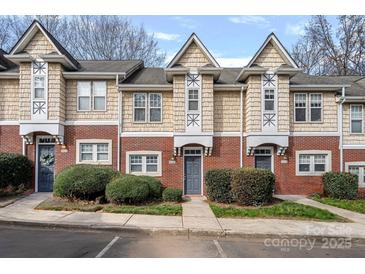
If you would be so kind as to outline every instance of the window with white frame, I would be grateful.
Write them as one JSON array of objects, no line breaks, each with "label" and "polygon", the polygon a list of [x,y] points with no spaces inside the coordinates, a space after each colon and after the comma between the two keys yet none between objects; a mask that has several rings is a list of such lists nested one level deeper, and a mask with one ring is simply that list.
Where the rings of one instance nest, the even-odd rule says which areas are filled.
[{"label": "window with white frame", "polygon": [[358,178],[358,183],[360,187],[365,187],[365,162],[348,162],[350,163],[346,163],[346,171],[352,173],[350,174],[355,174]]},{"label": "window with white frame", "polygon": [[161,152],[151,151],[132,151],[127,153],[127,163],[126,169],[127,173],[131,174],[140,175],[161,176]]},{"label": "window with white frame", "polygon": [[77,81],[77,111],[106,111],[106,92],[107,86],[106,81]]},{"label": "window with white frame", "polygon": [[32,115],[32,119],[47,119],[48,106],[47,101],[47,86],[48,64],[42,60],[32,61],[31,73],[32,75],[32,94],[31,98],[32,102],[31,101],[32,109],[31,111]]},{"label": "window with white frame", "polygon": [[363,133],[363,105],[351,105],[350,108],[351,114],[350,112],[351,125],[350,123],[351,130],[350,128],[351,133],[356,134]]},{"label": "window with white frame", "polygon": [[275,109],[275,90],[273,89],[265,89],[264,92],[264,111],[274,111]]},{"label": "window with white frame", "polygon": [[149,121],[152,122],[161,122],[162,111],[161,104],[161,94],[154,93],[150,93],[149,96]]},{"label": "window with white frame", "polygon": [[312,122],[320,122],[322,119],[322,95],[320,94],[310,94],[310,119],[308,119]]},{"label": "window with white frame", "polygon": [[162,120],[162,95],[159,93],[135,93],[133,96],[133,106],[134,118],[134,122],[146,122],[148,121],[152,123],[161,122]]},{"label": "window with white frame", "polygon": [[189,89],[188,92],[188,111],[198,111],[199,109],[199,90],[197,89]]},{"label": "window with white frame", "polygon": [[306,103],[307,99],[306,94],[297,94],[293,95],[295,96],[295,121],[300,122],[305,122],[307,114],[306,113]]},{"label": "window with white frame", "polygon": [[45,99],[45,84],[46,76],[44,75],[34,75],[34,98],[37,99]]},{"label": "window with white frame", "polygon": [[112,144],[111,140],[101,140],[88,139],[84,140],[76,140],[77,152],[77,159],[76,163],[99,164],[112,165],[112,157],[111,148]]},{"label": "window with white frame", "polygon": [[302,93],[296,93],[294,96],[294,116],[295,122],[321,122],[322,120],[323,105],[322,98],[322,94],[318,93],[308,93],[310,94]]},{"label": "window with white frame", "polygon": [[326,172],[331,170],[331,151],[296,151],[296,175],[313,176],[319,176]]}]

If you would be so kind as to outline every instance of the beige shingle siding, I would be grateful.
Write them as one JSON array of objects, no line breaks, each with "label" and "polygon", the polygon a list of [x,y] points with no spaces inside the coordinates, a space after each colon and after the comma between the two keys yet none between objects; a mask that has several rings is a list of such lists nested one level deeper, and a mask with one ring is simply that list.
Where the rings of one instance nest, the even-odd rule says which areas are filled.
[{"label": "beige shingle siding", "polygon": [[127,92],[123,92],[123,101],[122,106],[123,114],[122,112],[123,122],[123,132],[169,132],[173,132],[173,115],[172,106],[173,104],[172,91],[167,91],[157,92],[162,94],[162,123],[133,123],[133,94],[136,92],[129,91]]},{"label": "beige shingle siding", "polygon": [[202,75],[202,107],[202,132],[213,132],[213,118],[214,104],[213,83],[213,76],[209,75]]},{"label": "beige shingle siding", "polygon": [[173,79],[173,114],[174,112],[173,122],[174,126],[173,127],[175,132],[179,132],[180,133],[185,132],[185,76],[174,76]]},{"label": "beige shingle siding", "polygon": [[49,63],[48,66],[48,120],[58,120],[65,121],[65,112],[64,89],[64,82],[62,74],[62,65],[55,63]]},{"label": "beige shingle siding", "polygon": [[[351,134],[350,131],[350,105],[349,103],[345,103],[344,105],[343,103],[343,143],[344,145],[348,145],[353,144],[351,145],[365,144],[365,134]],[[365,117],[365,103],[363,106],[363,123],[364,125]]]},{"label": "beige shingle siding", "polygon": [[31,118],[31,63],[21,63],[19,68],[20,72],[19,91],[19,108],[20,120],[30,120]]},{"label": "beige shingle siding", "polygon": [[194,41],[186,50],[184,54],[181,57],[176,63],[181,65],[181,66],[194,68],[197,67],[201,67],[211,63],[210,62],[209,59],[208,59],[196,44]]},{"label": "beige shingle siding", "polygon": [[41,31],[38,31],[31,41],[28,44],[25,48],[24,51],[28,52],[31,56],[35,58],[41,56],[39,55],[47,54],[51,53],[56,51],[56,50],[49,41],[43,34]]},{"label": "beige shingle siding", "polygon": [[66,80],[66,120],[113,120],[117,121],[118,117],[118,93],[117,88],[115,84],[115,80],[106,80],[107,84],[107,90],[106,97],[107,95],[106,107],[106,111],[77,111],[77,80]]},{"label": "beige shingle siding", "polygon": [[289,109],[290,101],[289,103],[290,98],[289,87],[289,77],[287,76],[282,75],[278,76],[278,90],[277,88],[278,95],[278,99],[277,104],[278,108],[277,112],[278,116],[278,123],[277,130],[280,132],[287,132],[289,131],[290,123],[290,113]]},{"label": "beige shingle siding", "polygon": [[248,86],[246,94],[245,107],[244,111],[245,121],[245,131],[250,132],[261,132],[261,76],[250,76],[247,82]]},{"label": "beige shingle siding", "polygon": [[[214,91],[214,132],[240,132],[240,91]],[[243,100],[244,103],[244,97]]]},{"label": "beige shingle siding", "polygon": [[0,80],[0,120],[18,120],[19,118],[19,81],[14,79],[10,80],[10,79],[5,80],[4,78],[4,80]]},{"label": "beige shingle siding", "polygon": [[273,70],[283,64],[287,64],[287,63],[282,57],[279,53],[279,51],[275,48],[271,42],[269,42],[257,58],[254,63],[263,67],[266,68]]},{"label": "beige shingle siding", "polygon": [[291,123],[290,127],[290,131],[297,132],[338,132],[337,114],[338,116],[338,107],[336,101],[335,94],[331,92],[320,92],[313,91],[309,92],[298,92],[301,93],[307,93],[307,96],[309,96],[309,93],[321,93],[323,98],[323,122],[317,123],[294,123],[294,96],[295,92],[290,92],[290,119]]}]

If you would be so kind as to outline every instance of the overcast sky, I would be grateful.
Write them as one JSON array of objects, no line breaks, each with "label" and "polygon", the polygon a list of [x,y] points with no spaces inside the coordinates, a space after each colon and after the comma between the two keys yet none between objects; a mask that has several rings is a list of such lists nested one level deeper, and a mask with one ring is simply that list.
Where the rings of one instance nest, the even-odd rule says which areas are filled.
[{"label": "overcast sky", "polygon": [[[147,31],[154,34],[159,43],[160,47],[167,53],[168,62],[180,48],[193,31],[196,33],[217,60],[221,66],[243,67],[247,63],[270,33],[274,32],[287,49],[291,51],[292,46],[303,32],[305,24],[310,17],[306,16],[246,16],[128,16],[134,23],[143,24]],[[335,17],[328,17],[331,23],[335,23]]]}]

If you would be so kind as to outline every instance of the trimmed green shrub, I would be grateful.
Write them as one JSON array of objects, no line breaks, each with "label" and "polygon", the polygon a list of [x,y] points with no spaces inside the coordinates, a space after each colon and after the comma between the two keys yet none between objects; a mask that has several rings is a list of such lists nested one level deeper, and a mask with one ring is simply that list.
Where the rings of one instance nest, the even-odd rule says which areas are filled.
[{"label": "trimmed green shrub", "polygon": [[162,196],[164,201],[173,202],[181,202],[182,200],[182,194],[183,194],[181,189],[167,188],[163,191]]},{"label": "trimmed green shrub", "polygon": [[356,199],[358,194],[358,180],[357,175],[352,174],[343,172],[344,173],[336,172],[327,172],[322,176],[322,180],[324,188],[324,194],[329,197],[337,199],[350,199],[348,200]]},{"label": "trimmed green shrub", "polygon": [[74,199],[93,200],[100,196],[104,195],[106,186],[118,173],[109,168],[91,165],[74,165],[66,168],[59,173],[56,177],[54,185],[54,195],[57,196],[70,199]]},{"label": "trimmed green shrub", "polygon": [[141,179],[147,183],[149,187],[150,191],[150,198],[156,200],[161,199],[162,195],[163,187],[160,181],[157,179],[153,177],[149,176],[137,176]]},{"label": "trimmed green shrub", "polygon": [[150,190],[149,186],[147,182],[141,178],[137,176],[127,175],[128,176],[120,177],[115,179],[110,183],[106,187],[106,194],[107,200],[113,203],[120,204],[124,203],[129,204],[136,204],[140,203],[145,202],[149,199],[150,194]]},{"label": "trimmed green shrub", "polygon": [[11,186],[17,188],[22,185],[26,188],[28,188],[32,181],[32,165],[29,159],[25,156],[19,154],[7,153],[0,153],[0,188],[5,188]]},{"label": "trimmed green shrub", "polygon": [[216,202],[227,203],[232,203],[233,199],[231,191],[231,177],[232,169],[211,169],[206,173],[205,178],[208,199]]},{"label": "trimmed green shrub", "polygon": [[275,179],[275,175],[269,170],[264,169],[246,168],[238,169],[232,172],[232,184],[231,184],[233,196],[238,203],[242,205],[260,205],[271,202],[274,189]]}]

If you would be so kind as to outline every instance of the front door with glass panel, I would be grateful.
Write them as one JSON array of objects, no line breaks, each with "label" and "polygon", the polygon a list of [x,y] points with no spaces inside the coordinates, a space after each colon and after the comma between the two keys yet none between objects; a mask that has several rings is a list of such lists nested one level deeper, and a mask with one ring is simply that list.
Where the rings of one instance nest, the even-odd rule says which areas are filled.
[{"label": "front door with glass panel", "polygon": [[255,168],[268,169],[272,171],[272,152],[271,148],[258,148],[254,150],[255,164]]},{"label": "front door with glass panel", "polygon": [[40,145],[42,144],[38,145],[38,168],[37,172],[38,190],[40,192],[52,192],[53,190],[54,174],[55,156],[54,149],[54,145]]}]

